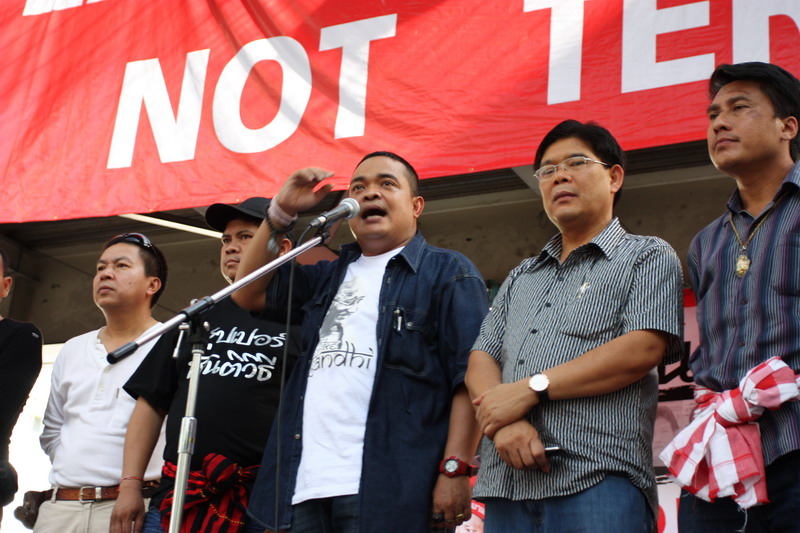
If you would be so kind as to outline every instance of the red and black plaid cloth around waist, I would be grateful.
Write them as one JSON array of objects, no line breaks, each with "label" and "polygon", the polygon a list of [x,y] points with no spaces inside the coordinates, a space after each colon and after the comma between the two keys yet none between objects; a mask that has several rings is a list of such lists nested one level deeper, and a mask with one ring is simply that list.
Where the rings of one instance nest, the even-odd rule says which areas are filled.
[{"label": "red and black plaid cloth around waist", "polygon": [[[181,527],[181,533],[203,532],[212,533],[237,533],[244,524],[247,506],[249,482],[255,479],[259,464],[243,468],[223,455],[210,453],[204,459],[202,468],[189,473]],[[174,489],[167,493],[160,505],[163,528],[168,531],[174,497]],[[165,462],[162,472],[163,477],[176,478],[177,467],[174,463]]]}]

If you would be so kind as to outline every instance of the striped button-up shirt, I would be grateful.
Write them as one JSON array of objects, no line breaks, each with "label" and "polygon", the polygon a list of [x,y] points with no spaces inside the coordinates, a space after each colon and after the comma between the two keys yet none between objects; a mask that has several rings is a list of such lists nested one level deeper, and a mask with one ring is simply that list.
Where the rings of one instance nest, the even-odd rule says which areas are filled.
[{"label": "striped button-up shirt", "polygon": [[[735,388],[747,371],[773,356],[779,356],[796,372],[800,371],[800,162],[793,167],[764,213],[754,217],[744,209],[738,190],[730,197],[725,214],[703,229],[692,242],[688,260],[690,277],[697,299],[697,318],[700,335],[700,344],[690,357],[690,366],[697,384],[719,391]],[[775,411],[766,411],[759,421],[766,464],[791,451],[800,449],[800,402],[788,402]],[[751,261],[747,272],[742,278],[736,274],[737,258],[743,253],[730,224],[731,218],[744,242],[753,234],[745,253]]]},{"label": "striped button-up shirt", "polygon": [[[662,239],[627,234],[616,218],[590,242],[574,250],[563,263],[559,261],[562,243],[560,234],[550,240],[538,256],[524,261],[512,271],[501,287],[474,347],[492,355],[501,367],[503,382],[512,382],[571,360],[615,338],[637,330],[657,330],[670,334],[668,361],[678,360],[682,349],[682,280],[680,262],[674,250]],[[498,497],[516,500],[537,499],[574,494],[597,484],[610,472],[626,474],[634,484],[644,492],[655,513],[657,504],[651,445],[657,397],[657,374],[654,369],[647,376],[620,390],[599,396],[552,401],[537,406],[526,416],[537,429],[544,444],[561,446],[562,454],[550,456],[551,472],[513,469],[501,460],[492,441],[484,438],[481,447],[481,467],[474,492],[477,497]]]}]

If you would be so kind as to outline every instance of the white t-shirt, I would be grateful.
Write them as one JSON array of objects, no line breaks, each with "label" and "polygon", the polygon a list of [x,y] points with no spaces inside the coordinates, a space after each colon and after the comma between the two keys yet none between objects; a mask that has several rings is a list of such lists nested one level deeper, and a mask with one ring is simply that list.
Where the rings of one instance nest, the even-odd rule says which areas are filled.
[{"label": "white t-shirt", "polygon": [[320,328],[320,336],[311,363],[304,403],[302,453],[293,500],[293,505],[307,500],[355,494],[359,491],[366,420],[374,383],[377,361],[377,339],[376,332],[381,286],[388,261],[401,251],[402,247],[381,255],[368,257],[363,255],[349,265],[345,277],[334,298]]},{"label": "white t-shirt", "polygon": [[[113,486],[118,484],[122,473],[123,446],[128,423],[136,402],[122,388],[155,343],[157,338],[144,344],[128,357],[112,365],[106,361],[107,351],[98,336],[99,329],[71,339],[63,346],[53,366],[50,395],[44,417],[44,429],[40,439],[41,446],[51,459],[52,467],[49,477],[51,485],[60,487]],[[160,480],[161,460],[164,444],[163,426],[161,434],[145,473],[145,480]],[[150,327],[149,331],[161,324]]]}]

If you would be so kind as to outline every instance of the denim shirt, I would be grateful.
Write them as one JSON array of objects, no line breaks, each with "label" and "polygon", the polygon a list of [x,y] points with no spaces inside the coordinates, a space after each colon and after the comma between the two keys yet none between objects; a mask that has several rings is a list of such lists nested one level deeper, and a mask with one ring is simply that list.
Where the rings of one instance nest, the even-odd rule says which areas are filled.
[{"label": "denim shirt", "polygon": [[[367,417],[359,495],[360,509],[360,532],[382,531],[396,527],[409,531],[425,531],[430,519],[432,495],[448,434],[450,408],[454,391],[463,384],[468,357],[488,307],[487,291],[482,277],[474,265],[461,253],[430,246],[419,232],[399,254],[389,261],[381,284],[377,327],[378,365]],[[274,424],[262,461],[262,465],[249,502],[249,514],[268,529],[285,529],[291,526],[291,503],[302,450],[302,431],[304,400],[310,362],[319,337],[319,328],[350,264],[360,256],[362,250],[354,243],[343,246],[339,260],[296,268],[293,305],[301,306],[303,318],[303,353],[288,382],[281,407],[282,421],[279,435]],[[278,271],[269,287],[267,297],[269,307],[279,308],[288,301],[288,269]],[[279,502],[280,521],[276,528],[275,509],[276,450],[279,439],[281,444]]]}]

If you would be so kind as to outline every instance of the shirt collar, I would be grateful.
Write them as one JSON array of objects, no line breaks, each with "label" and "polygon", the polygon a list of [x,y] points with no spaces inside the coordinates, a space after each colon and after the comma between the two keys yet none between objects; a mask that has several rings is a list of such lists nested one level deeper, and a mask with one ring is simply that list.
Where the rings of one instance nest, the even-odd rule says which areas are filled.
[{"label": "shirt collar", "polygon": [[[774,202],[789,188],[800,189],[800,162],[796,162],[795,164],[789,172],[774,196],[772,201]],[[735,215],[743,211],[744,209],[738,189],[737,189],[731,194],[726,207]],[[724,223],[725,224],[729,223],[727,217]]]},{"label": "shirt collar", "polygon": [[[590,247],[599,249],[607,258],[611,258],[627,232],[622,227],[617,217],[614,217],[610,223],[597,235],[589,242],[579,247],[578,250],[584,249]],[[550,259],[559,260],[562,250],[562,235],[559,233],[548,241],[548,242],[537,257],[536,264],[540,264]]]},{"label": "shirt collar", "polygon": [[[426,245],[426,241],[422,235],[418,230],[415,235],[397,256],[406,262],[409,268],[416,274],[422,259],[422,253]],[[357,259],[363,253],[357,242],[342,245],[340,258],[348,263]]]}]

